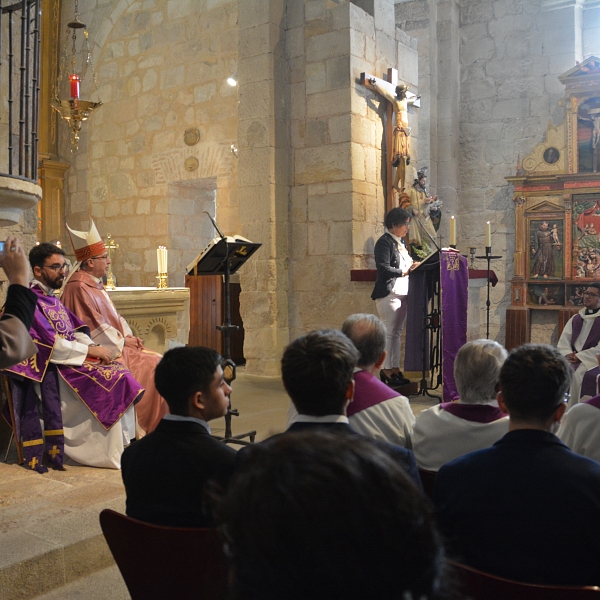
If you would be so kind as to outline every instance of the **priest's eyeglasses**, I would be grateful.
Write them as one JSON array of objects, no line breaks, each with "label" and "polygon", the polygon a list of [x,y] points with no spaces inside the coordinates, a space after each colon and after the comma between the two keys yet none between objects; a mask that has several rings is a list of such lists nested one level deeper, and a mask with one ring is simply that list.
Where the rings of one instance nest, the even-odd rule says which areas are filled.
[{"label": "priest's eyeglasses", "polygon": [[106,260],[108,259],[108,255],[102,255],[104,256],[92,257],[91,260],[97,260],[99,259]]},{"label": "priest's eyeglasses", "polygon": [[69,270],[69,266],[68,263],[61,263],[63,264],[44,265],[43,269],[44,268],[47,268],[53,270],[54,272],[67,271]]},{"label": "priest's eyeglasses", "polygon": [[584,297],[585,296],[594,297],[596,297],[600,295],[596,293],[592,293],[590,292],[587,291],[583,292]]}]

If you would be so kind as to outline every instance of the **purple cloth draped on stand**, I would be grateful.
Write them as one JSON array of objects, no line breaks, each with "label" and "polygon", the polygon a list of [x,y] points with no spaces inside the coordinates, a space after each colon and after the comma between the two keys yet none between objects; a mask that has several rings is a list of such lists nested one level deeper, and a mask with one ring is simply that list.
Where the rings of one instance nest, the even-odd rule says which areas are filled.
[{"label": "purple cloth draped on stand", "polygon": [[457,391],[453,373],[454,361],[458,350],[466,343],[468,295],[468,276],[467,259],[456,251],[450,250],[442,250],[440,268],[442,305],[441,309],[442,321],[442,366],[443,388],[443,401],[447,402],[458,399],[459,395]]},{"label": "purple cloth draped on stand", "polygon": [[[468,294],[468,278],[467,259],[454,250],[444,250],[439,253],[441,262],[429,261],[411,273],[408,300],[408,310],[406,330],[406,350],[404,360],[404,370],[408,372],[422,371],[423,354],[425,359],[425,370],[430,370],[429,330],[423,335],[424,316],[436,289],[436,281],[440,282],[441,304],[441,342],[443,395],[443,402],[453,401],[458,398],[453,372],[454,360],[459,348],[466,343]],[[423,342],[427,347],[423,353]]]}]

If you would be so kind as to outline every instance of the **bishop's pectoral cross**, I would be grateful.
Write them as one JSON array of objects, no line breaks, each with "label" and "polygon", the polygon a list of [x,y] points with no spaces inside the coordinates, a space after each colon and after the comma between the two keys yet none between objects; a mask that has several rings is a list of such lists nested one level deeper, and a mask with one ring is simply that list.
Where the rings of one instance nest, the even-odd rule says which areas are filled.
[{"label": "bishop's pectoral cross", "polygon": [[[112,251],[119,248],[119,244],[115,242],[110,233],[108,233],[107,238],[105,245],[110,259],[112,264]],[[107,276],[107,283],[105,287],[109,290],[114,290],[115,286],[114,277],[112,271],[112,265],[109,265],[109,270]]]},{"label": "bishop's pectoral cross", "polygon": [[420,97],[408,91],[404,85],[399,86],[397,69],[388,68],[387,79],[381,79],[369,73],[361,73],[360,83],[383,96],[387,103],[386,109],[387,117],[385,124],[386,154],[386,212],[399,203],[394,202],[394,188],[399,192],[405,188],[405,167],[410,163],[410,128],[407,121],[407,105],[411,104],[418,108],[420,104]]}]

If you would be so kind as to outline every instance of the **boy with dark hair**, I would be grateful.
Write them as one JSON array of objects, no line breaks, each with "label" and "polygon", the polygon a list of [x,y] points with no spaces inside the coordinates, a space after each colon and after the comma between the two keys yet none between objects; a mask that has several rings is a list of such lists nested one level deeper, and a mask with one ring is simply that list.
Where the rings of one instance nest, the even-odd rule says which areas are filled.
[{"label": "boy with dark hair", "polygon": [[[359,353],[350,339],[339,331],[327,329],[310,332],[294,340],[286,347],[281,362],[283,384],[298,413],[293,422],[284,434],[307,430],[323,430],[333,433],[358,437],[358,433],[351,428],[347,414],[347,406],[353,400],[355,385],[353,375],[359,359]],[[421,484],[414,456],[410,450],[380,440],[369,440],[401,465],[419,487]],[[246,449],[242,449],[239,454],[243,457]]]},{"label": "boy with dark hair", "polygon": [[233,469],[236,452],[210,435],[209,421],[226,415],[231,388],[224,379],[220,355],[212,349],[201,347],[180,347],[167,351],[155,370],[155,387],[169,406],[171,415],[165,415],[154,431],[125,450],[122,459],[122,474],[127,494],[126,512],[128,516],[158,525],[188,527],[211,527],[213,522],[205,507],[204,489],[207,482],[213,480],[225,487]]},{"label": "boy with dark hair", "polygon": [[232,565],[231,578],[233,597],[249,600],[321,600],[339,598],[347,600],[437,598],[436,592],[445,587],[442,581],[444,564],[442,545],[434,526],[430,506],[409,479],[401,466],[365,438],[322,431],[311,431],[292,435],[282,435],[245,448],[245,468],[236,474],[217,511]]}]

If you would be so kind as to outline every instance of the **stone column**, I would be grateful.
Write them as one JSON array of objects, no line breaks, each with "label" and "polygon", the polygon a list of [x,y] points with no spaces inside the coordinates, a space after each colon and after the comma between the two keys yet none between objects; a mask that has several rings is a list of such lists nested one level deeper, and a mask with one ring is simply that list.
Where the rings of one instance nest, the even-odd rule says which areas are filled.
[{"label": "stone column", "polygon": [[445,0],[437,4],[437,93],[435,99],[437,106],[435,112],[437,119],[437,141],[435,153],[437,161],[437,193],[444,202],[444,217],[442,225],[442,237],[449,240],[449,215],[458,213],[459,176],[459,157],[460,101],[459,17],[459,4],[457,0]]},{"label": "stone column", "polygon": [[[238,79],[239,85],[238,156],[239,212],[244,236],[263,245],[252,260],[239,271],[242,291],[240,299],[245,331],[244,353],[247,360],[247,369],[255,374],[277,375],[282,350],[289,340],[288,325],[288,273],[289,241],[288,237],[289,217],[288,211],[290,150],[289,143],[289,73],[285,54],[286,32],[286,0],[245,0],[239,3],[239,16]],[[303,2],[290,2],[289,10]]]}]

